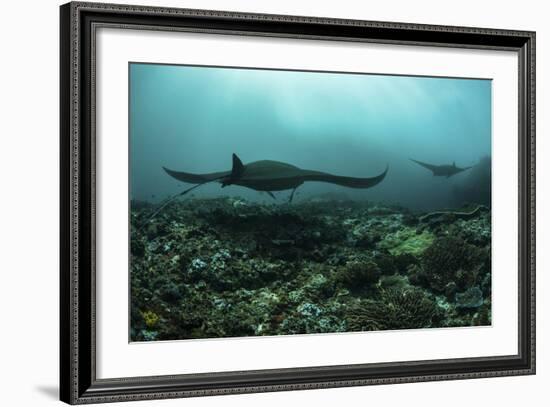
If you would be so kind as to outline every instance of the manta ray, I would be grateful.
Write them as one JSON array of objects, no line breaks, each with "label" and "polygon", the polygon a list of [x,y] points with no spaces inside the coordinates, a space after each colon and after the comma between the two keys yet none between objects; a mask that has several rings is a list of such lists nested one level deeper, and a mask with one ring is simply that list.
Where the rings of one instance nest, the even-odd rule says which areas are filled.
[{"label": "manta ray", "polygon": [[252,162],[245,165],[236,154],[232,154],[232,169],[228,171],[217,172],[202,174],[174,171],[164,167],[165,172],[173,178],[186,183],[195,184],[194,186],[172,196],[161,202],[159,206],[138,229],[139,231],[166,206],[177,198],[204,184],[211,182],[221,183],[222,188],[231,185],[237,185],[258,191],[267,193],[274,199],[273,191],[292,190],[288,202],[291,203],[296,189],[304,183],[310,181],[325,182],[352,188],[366,189],[379,184],[386,176],[389,166],[379,175],[367,178],[363,178],[340,176],[318,171],[302,169],[293,165],[278,161],[266,160]]},{"label": "manta ray", "polygon": [[434,176],[444,176],[448,178],[459,173],[467,170],[473,167],[472,166],[461,168],[456,166],[455,162],[451,165],[435,165],[429,164],[419,161],[412,159],[410,160],[431,171]]},{"label": "manta ray", "polygon": [[227,171],[199,174],[175,171],[163,167],[167,174],[180,181],[197,185],[178,195],[182,195],[203,184],[210,182],[216,182],[221,183],[222,188],[231,185],[237,185],[258,191],[266,192],[274,198],[273,191],[292,190],[289,200],[291,202],[297,188],[304,183],[310,181],[325,182],[352,188],[366,189],[379,184],[386,176],[389,166],[379,175],[367,178],[348,177],[335,175],[319,171],[302,169],[287,163],[269,160],[264,160],[243,164],[238,155],[232,154],[232,169]]}]

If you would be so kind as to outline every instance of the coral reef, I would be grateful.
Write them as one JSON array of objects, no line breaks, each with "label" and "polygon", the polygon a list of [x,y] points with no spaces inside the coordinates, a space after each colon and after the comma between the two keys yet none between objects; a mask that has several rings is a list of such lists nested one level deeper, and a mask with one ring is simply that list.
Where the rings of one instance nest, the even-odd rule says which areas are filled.
[{"label": "coral reef", "polygon": [[140,341],[337,332],[360,330],[403,329],[456,326],[487,325],[491,323],[490,210],[478,210],[471,214],[433,222],[438,217],[412,213],[401,207],[356,201],[321,199],[289,204],[260,204],[237,198],[189,199],[169,204],[154,219],[148,219],[156,207],[144,202],[131,202],[130,282],[131,286],[131,340]]},{"label": "coral reef", "polygon": [[405,254],[411,254],[417,256],[421,255],[432,243],[434,239],[434,235],[430,232],[426,230],[418,234],[417,230],[411,227],[406,227],[393,233],[386,235],[384,239],[379,243],[378,247],[389,251],[392,255],[397,256]]},{"label": "coral reef", "polygon": [[431,225],[442,223],[450,223],[456,220],[461,219],[466,220],[470,219],[475,218],[479,216],[480,212],[489,212],[489,208],[483,205],[478,205],[476,208],[470,211],[441,211],[431,212],[419,217],[419,222],[427,222],[433,224]]},{"label": "coral reef", "polygon": [[436,302],[432,299],[421,289],[413,289],[397,290],[392,289],[381,291],[377,300],[371,300],[369,299],[361,301],[355,306],[349,309],[346,318],[349,329],[353,331],[427,328],[432,326],[432,320],[441,312],[438,308]]},{"label": "coral reef", "polygon": [[483,293],[478,286],[468,288],[465,292],[461,293],[455,293],[456,305],[457,308],[476,308],[480,307],[483,303]]},{"label": "coral reef", "polygon": [[345,287],[352,290],[356,289],[360,289],[378,282],[381,275],[380,269],[376,263],[370,260],[362,261],[353,260],[340,268],[335,280]]},{"label": "coral reef", "polygon": [[475,285],[483,274],[488,271],[484,267],[489,255],[488,251],[468,243],[459,237],[452,235],[437,238],[437,240],[424,252],[422,259],[422,265],[430,288],[436,292],[440,293],[444,292],[445,288],[449,283],[453,282],[457,285],[459,289],[464,289]]}]

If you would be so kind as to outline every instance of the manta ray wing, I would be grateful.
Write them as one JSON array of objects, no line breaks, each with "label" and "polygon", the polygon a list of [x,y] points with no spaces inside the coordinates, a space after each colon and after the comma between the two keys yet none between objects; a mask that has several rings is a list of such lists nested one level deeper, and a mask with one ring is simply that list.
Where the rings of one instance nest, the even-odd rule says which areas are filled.
[{"label": "manta ray wing", "polygon": [[434,176],[444,176],[448,178],[466,170],[473,168],[471,166],[462,168],[456,166],[456,163],[454,162],[450,165],[433,165],[422,162],[414,159],[410,159],[410,160],[431,171]]},{"label": "manta ray wing", "polygon": [[416,160],[412,159],[410,159],[410,160],[431,171],[434,172],[438,170],[439,166],[433,165]]},{"label": "manta ray wing", "polygon": [[340,176],[318,171],[304,170],[290,164],[268,160],[258,161],[243,165],[240,159],[234,153],[233,158],[233,167],[231,171],[202,174],[197,174],[174,171],[163,167],[166,172],[174,178],[187,183],[198,184],[219,180],[224,186],[234,184],[250,188],[259,191],[276,191],[294,189],[305,182],[310,181],[324,182],[352,188],[365,189],[375,186],[385,178],[389,168],[387,165],[384,172],[374,177],[363,178]]},{"label": "manta ray wing", "polygon": [[214,181],[228,176],[231,174],[231,171],[227,171],[211,173],[203,174],[195,174],[191,173],[174,171],[163,167],[166,173],[172,177],[180,181],[193,184],[202,184],[208,182]]},{"label": "manta ray wing", "polygon": [[300,177],[304,182],[309,181],[313,181],[330,183],[346,187],[360,189],[364,189],[372,187],[380,183],[385,177],[389,168],[388,164],[384,172],[374,177],[365,178],[341,176],[321,172],[304,170]]}]

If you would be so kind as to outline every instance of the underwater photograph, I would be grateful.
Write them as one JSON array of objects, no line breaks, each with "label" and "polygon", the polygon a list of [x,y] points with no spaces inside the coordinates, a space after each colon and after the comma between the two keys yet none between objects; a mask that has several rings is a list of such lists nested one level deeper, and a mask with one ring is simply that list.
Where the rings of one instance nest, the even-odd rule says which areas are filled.
[{"label": "underwater photograph", "polygon": [[172,340],[486,326],[491,325],[491,209],[492,83],[490,79],[435,77],[139,63],[129,63],[129,215],[130,269],[129,340],[133,342]]}]

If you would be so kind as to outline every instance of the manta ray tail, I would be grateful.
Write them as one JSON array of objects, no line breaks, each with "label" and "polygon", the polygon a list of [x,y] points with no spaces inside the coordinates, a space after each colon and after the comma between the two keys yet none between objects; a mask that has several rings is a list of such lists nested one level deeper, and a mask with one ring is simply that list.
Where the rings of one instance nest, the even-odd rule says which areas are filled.
[{"label": "manta ray tail", "polygon": [[177,199],[177,198],[186,194],[190,192],[194,189],[202,185],[202,182],[201,184],[197,184],[187,189],[168,198],[160,203],[159,206],[147,219],[138,229],[139,230],[144,229],[142,228],[146,225],[159,213],[170,203]]},{"label": "manta ray tail", "polygon": [[163,168],[169,175],[178,180],[184,182],[195,184],[197,184],[183,191],[173,195],[159,204],[159,206],[137,230],[141,230],[147,224],[170,203],[177,199],[179,197],[185,195],[203,184],[215,181],[218,181],[228,176],[230,172],[221,172],[205,174],[196,174],[173,171],[163,167]]},{"label": "manta ray tail", "polygon": [[372,187],[380,183],[385,177],[389,169],[389,165],[387,165],[383,173],[377,176],[368,178],[363,178],[340,176],[324,173],[315,173],[307,175],[304,175],[303,180],[306,181],[315,181],[331,183],[351,188],[364,189]]}]

